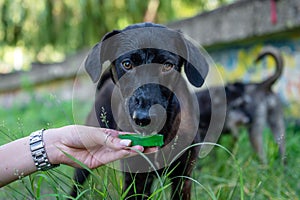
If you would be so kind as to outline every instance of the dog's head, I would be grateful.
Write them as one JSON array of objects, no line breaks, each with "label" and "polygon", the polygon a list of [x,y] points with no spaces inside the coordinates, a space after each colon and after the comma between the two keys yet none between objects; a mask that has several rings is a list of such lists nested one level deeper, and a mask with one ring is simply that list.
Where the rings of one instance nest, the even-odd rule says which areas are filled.
[{"label": "dog's head", "polygon": [[85,61],[85,67],[93,82],[97,82],[100,78],[103,65],[109,65],[109,69],[113,82],[120,88],[122,95],[125,99],[124,104],[128,110],[127,112],[134,123],[142,129],[151,123],[153,126],[146,132],[151,132],[157,130],[163,126],[160,118],[166,111],[168,119],[168,109],[176,108],[179,103],[173,91],[181,82],[181,73],[183,69],[189,82],[195,87],[199,87],[203,84],[208,72],[208,64],[198,48],[183,36],[180,32],[171,30],[164,26],[150,23],[142,23],[129,26],[122,30],[116,30],[106,34],[100,42],[94,46]]}]

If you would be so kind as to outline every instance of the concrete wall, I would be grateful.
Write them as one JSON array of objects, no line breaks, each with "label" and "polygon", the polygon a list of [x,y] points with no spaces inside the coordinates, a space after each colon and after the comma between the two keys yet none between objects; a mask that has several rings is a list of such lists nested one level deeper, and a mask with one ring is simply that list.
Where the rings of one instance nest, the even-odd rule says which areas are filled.
[{"label": "concrete wall", "polygon": [[0,103],[1,107],[8,107],[12,106],[16,103],[25,103],[31,99],[32,93],[37,96],[46,96],[48,95],[56,98],[60,100],[69,100],[75,98],[81,100],[94,99],[89,97],[95,95],[91,90],[87,90],[87,88],[93,87],[92,83],[81,65],[89,51],[85,50],[73,56],[68,57],[64,62],[48,64],[33,64],[31,71],[21,71],[9,74],[4,74],[0,75]]},{"label": "concrete wall", "polygon": [[245,82],[255,81],[260,81],[269,75],[274,72],[274,62],[268,60],[257,65],[253,62],[261,49],[265,46],[271,45],[280,49],[284,57],[285,67],[283,75],[275,85],[274,90],[278,92],[287,109],[292,116],[300,117],[300,105],[299,101],[300,97],[300,0],[282,0],[276,1],[276,5],[277,23],[271,22],[270,0],[256,0],[248,1],[238,1],[234,4],[220,8],[211,12],[203,13],[192,18],[179,21],[169,24],[169,27],[179,29],[205,48],[215,63],[225,82],[232,82],[237,80],[241,80]]},{"label": "concrete wall", "polygon": [[255,40],[278,35],[278,33],[285,33],[291,31],[300,30],[300,0],[280,0],[276,1],[276,5],[277,23],[271,23],[271,17],[270,0],[241,0],[227,6],[222,7],[213,11],[202,13],[194,17],[168,24],[169,28],[179,29],[192,38],[204,47],[213,47],[222,44],[232,45],[232,43],[238,43],[244,40]]}]

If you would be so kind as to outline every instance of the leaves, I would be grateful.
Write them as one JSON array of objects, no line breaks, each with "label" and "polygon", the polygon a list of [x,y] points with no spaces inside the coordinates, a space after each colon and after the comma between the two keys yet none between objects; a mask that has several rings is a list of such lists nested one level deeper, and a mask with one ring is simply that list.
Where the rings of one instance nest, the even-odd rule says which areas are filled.
[{"label": "leaves", "polygon": [[[30,59],[34,61],[47,62],[57,60],[47,60],[48,58],[38,56],[40,52],[47,46],[51,46],[57,51],[67,54],[71,53],[83,48],[91,46],[100,40],[105,33],[114,29],[121,29],[130,24],[135,23],[142,22],[144,18],[151,0],[146,1],[134,0],[63,0],[59,1],[45,0],[38,1],[26,0],[0,0],[0,37],[1,45],[0,56],[5,53],[5,46],[22,46],[36,56]],[[166,23],[180,18],[192,16],[203,10],[212,9],[227,2],[231,2],[231,0],[213,0],[215,1],[201,0],[194,1],[188,0],[178,0],[176,1],[166,0],[159,2],[156,15],[153,20],[158,23]]]}]

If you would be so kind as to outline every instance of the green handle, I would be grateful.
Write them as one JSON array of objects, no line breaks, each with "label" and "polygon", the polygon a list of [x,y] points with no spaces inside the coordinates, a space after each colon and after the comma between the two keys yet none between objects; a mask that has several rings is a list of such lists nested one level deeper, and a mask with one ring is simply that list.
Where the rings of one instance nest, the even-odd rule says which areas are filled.
[{"label": "green handle", "polygon": [[139,145],[146,147],[157,146],[161,146],[164,144],[163,139],[163,135],[159,134],[145,136],[138,134],[120,134],[118,137],[121,139],[128,139],[132,141],[132,146]]}]

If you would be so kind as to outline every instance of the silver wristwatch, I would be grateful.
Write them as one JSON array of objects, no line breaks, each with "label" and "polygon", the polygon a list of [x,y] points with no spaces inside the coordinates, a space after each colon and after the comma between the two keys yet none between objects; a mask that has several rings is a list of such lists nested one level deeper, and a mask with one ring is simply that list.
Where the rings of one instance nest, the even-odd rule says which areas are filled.
[{"label": "silver wristwatch", "polygon": [[52,164],[50,163],[45,150],[43,139],[43,133],[45,130],[46,129],[42,129],[42,130],[31,133],[29,137],[30,139],[30,148],[33,160],[38,170],[40,170],[45,171],[53,168],[59,166],[58,164]]}]

